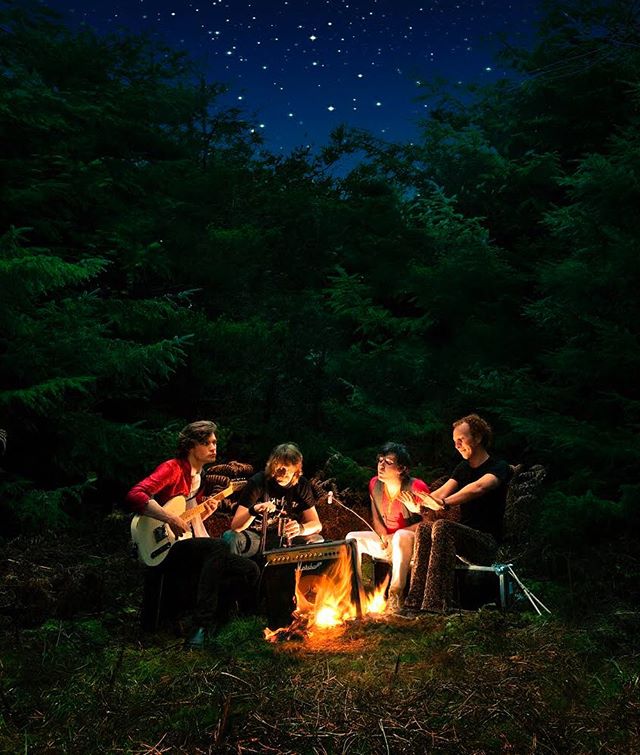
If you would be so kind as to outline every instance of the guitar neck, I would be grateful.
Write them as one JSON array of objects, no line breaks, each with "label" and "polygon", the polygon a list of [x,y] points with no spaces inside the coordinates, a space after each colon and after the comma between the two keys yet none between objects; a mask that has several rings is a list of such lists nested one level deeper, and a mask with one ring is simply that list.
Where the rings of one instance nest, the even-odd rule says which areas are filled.
[{"label": "guitar neck", "polygon": [[233,492],[234,488],[231,484],[226,489],[207,498],[201,503],[191,508],[187,509],[179,515],[183,521],[189,521],[195,517],[201,515],[209,504],[218,502],[222,500]]},{"label": "guitar neck", "polygon": [[208,499],[200,504],[191,508],[185,510],[180,516],[183,521],[187,522],[196,517],[200,515],[204,512],[206,505],[209,501]]}]

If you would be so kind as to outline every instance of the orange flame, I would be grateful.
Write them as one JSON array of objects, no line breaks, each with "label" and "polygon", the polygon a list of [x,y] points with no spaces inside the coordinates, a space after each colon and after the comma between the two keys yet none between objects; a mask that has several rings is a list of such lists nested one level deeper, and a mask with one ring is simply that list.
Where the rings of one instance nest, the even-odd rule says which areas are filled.
[{"label": "orange flame", "polygon": [[388,583],[390,579],[390,573],[384,580],[381,585],[376,588],[372,594],[367,594],[366,599],[366,607],[363,608],[363,613],[368,614],[381,614],[385,611],[387,600],[385,596]]},{"label": "orange flame", "polygon": [[[289,626],[273,631],[265,628],[265,639],[273,642],[282,637],[291,638],[295,636],[305,637],[313,634],[313,627],[322,630],[339,626],[357,617],[357,608],[352,595],[353,584],[351,559],[348,552],[344,552],[322,575],[304,575],[300,569],[296,569],[295,594],[296,608],[293,613],[293,621]],[[361,596],[361,611],[362,615],[383,613],[386,605],[385,593],[388,581],[388,577],[373,593]]]}]

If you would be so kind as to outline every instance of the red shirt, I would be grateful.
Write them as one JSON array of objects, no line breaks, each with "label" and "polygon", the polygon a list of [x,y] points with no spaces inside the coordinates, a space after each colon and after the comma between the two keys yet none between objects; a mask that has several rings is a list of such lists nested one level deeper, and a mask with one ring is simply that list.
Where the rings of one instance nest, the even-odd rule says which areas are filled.
[{"label": "red shirt", "polygon": [[[390,502],[386,489],[383,483],[382,488],[382,510],[383,522],[388,534],[392,534],[398,530],[407,526],[408,522],[404,515],[403,509],[403,505],[399,498],[402,491],[400,490],[397,497]],[[418,478],[414,478],[412,483],[411,490],[426,493],[431,491],[424,481]],[[369,487],[369,493],[373,499],[373,489],[378,479],[376,475],[370,480]]]},{"label": "red shirt", "polygon": [[191,491],[191,465],[188,459],[180,459],[174,458],[162,463],[148,476],[133,486],[126,496],[126,501],[134,513],[141,513],[151,498],[157,501],[160,505],[164,505],[170,499],[178,495],[188,497]]}]

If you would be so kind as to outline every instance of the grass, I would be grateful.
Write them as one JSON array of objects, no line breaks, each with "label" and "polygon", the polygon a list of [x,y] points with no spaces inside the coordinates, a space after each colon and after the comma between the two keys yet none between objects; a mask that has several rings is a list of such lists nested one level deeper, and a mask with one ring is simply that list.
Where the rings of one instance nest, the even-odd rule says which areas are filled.
[{"label": "grass", "polygon": [[[239,619],[226,626],[202,651],[183,651],[181,639],[168,631],[144,636],[138,633],[136,610],[140,596],[137,570],[117,546],[96,558],[96,545],[82,541],[65,544],[76,556],[62,561],[44,542],[14,541],[1,576],[2,634],[0,638],[0,751],[4,753],[316,753],[640,753],[640,715],[638,615],[633,609],[613,610],[581,623],[523,613],[504,614],[488,610],[444,617],[424,616],[415,622],[358,620],[341,629],[318,632],[304,641],[269,644],[262,639],[263,619]],[[77,581],[93,583],[96,568],[103,578],[92,596],[77,590]]]}]

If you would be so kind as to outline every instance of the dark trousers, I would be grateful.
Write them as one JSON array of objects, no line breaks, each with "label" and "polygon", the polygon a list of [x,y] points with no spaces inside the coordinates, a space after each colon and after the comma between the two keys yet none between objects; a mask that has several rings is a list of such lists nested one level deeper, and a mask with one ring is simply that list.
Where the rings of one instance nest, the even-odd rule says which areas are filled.
[{"label": "dark trousers", "polygon": [[415,538],[412,573],[409,592],[405,601],[405,606],[410,608],[438,612],[445,611],[453,605],[454,578],[457,554],[466,561],[480,565],[489,565],[493,562],[497,549],[497,544],[493,536],[453,521],[443,519],[432,522],[423,522],[417,528]]},{"label": "dark trousers", "polygon": [[237,603],[241,611],[248,612],[255,610],[257,586],[259,579],[259,568],[248,559],[232,555],[223,540],[202,537],[176,541],[160,567],[164,574],[163,602],[168,613],[175,615],[185,611],[192,611],[194,623],[208,625],[223,622],[228,616],[229,609]]}]

